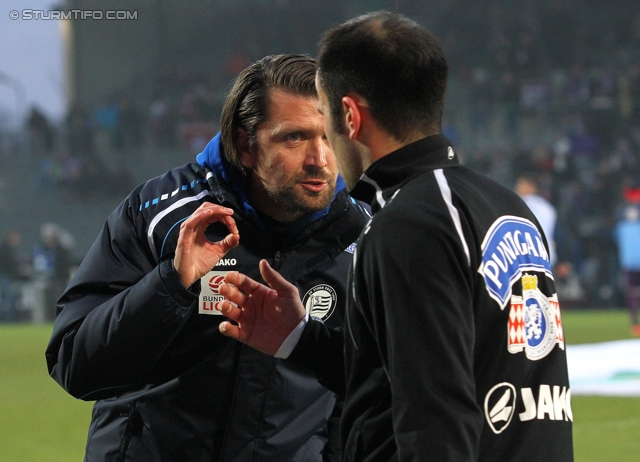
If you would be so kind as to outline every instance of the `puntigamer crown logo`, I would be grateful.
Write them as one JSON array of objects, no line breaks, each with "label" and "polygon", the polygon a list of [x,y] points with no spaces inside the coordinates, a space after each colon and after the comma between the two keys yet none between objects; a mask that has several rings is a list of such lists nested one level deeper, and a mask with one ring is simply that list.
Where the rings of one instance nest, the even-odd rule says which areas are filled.
[{"label": "puntigamer crown logo", "polygon": [[522,276],[522,281],[523,291],[530,290],[536,290],[538,286],[538,279],[536,275],[532,275],[526,274]]}]

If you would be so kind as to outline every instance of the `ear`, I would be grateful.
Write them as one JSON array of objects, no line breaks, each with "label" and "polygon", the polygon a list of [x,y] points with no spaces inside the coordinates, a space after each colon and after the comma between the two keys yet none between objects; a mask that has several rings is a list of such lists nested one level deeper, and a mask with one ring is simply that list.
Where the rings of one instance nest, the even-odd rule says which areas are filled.
[{"label": "ear", "polygon": [[249,137],[244,128],[239,127],[237,128],[238,136],[236,142],[236,148],[240,156],[240,160],[244,167],[250,169],[254,167],[254,157],[249,147]]},{"label": "ear", "polygon": [[352,96],[346,96],[341,99],[342,107],[343,126],[344,126],[346,135],[353,140],[357,139],[361,132],[362,116],[362,108]]}]

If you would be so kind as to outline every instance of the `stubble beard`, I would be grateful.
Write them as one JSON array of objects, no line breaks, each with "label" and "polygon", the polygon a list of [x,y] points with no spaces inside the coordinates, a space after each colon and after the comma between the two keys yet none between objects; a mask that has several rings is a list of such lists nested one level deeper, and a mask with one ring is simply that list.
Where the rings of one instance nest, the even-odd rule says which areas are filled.
[{"label": "stubble beard", "polygon": [[[278,205],[285,211],[295,213],[306,213],[317,212],[326,209],[331,203],[333,199],[336,185],[335,181],[330,175],[320,172],[313,174],[302,174],[276,186],[267,184],[260,178],[260,183],[262,187],[271,201]],[[327,182],[327,187],[319,192],[309,191],[299,186],[298,182],[312,179],[318,179]]]}]

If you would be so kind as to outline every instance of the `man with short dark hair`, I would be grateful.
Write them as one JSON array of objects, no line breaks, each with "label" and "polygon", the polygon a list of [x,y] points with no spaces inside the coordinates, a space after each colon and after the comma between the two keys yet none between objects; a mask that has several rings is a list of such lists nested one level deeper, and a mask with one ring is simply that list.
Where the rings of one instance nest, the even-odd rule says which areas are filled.
[{"label": "man with short dark hair", "polygon": [[237,269],[258,278],[257,262],[265,258],[298,288],[310,315],[339,332],[346,295],[347,273],[355,242],[367,218],[362,209],[347,195],[325,135],[322,116],[318,113],[314,59],[300,55],[277,55],[253,63],[238,76],[222,111],[222,133],[214,138],[196,160],[138,186],[108,218],[104,228],[59,301],[57,317],[46,355],[50,374],[68,393],[83,400],[96,400],[86,451],[86,461],[122,460],[183,461],[322,461],[337,455],[327,442],[334,432],[336,395],[318,383],[310,370],[284,361],[292,349],[285,344],[274,359],[220,334],[218,325],[225,319],[214,307],[222,298],[218,289],[228,270]]},{"label": "man with short dark hair", "polygon": [[[352,197],[370,202],[374,215],[360,236],[350,272],[344,337],[346,392],[341,422],[342,456],[344,461],[573,461],[570,393],[560,311],[549,261],[549,251],[533,213],[514,192],[461,165],[450,141],[440,133],[448,64],[436,38],[409,18],[387,12],[378,12],[353,19],[327,32],[321,40],[316,81],[327,134]],[[220,291],[233,303],[221,302],[220,310],[239,324],[221,323],[222,332],[271,354],[305,314],[294,288],[263,260],[259,266],[270,289],[241,274],[230,272]],[[294,350],[308,351],[331,342],[305,336],[306,329]],[[319,374],[327,362],[310,362]]]}]

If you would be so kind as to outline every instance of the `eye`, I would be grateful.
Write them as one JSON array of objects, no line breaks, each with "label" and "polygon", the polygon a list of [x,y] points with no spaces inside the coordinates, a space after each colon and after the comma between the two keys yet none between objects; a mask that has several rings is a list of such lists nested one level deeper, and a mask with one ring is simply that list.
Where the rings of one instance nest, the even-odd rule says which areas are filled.
[{"label": "eye", "polygon": [[296,142],[301,140],[301,134],[299,133],[294,133],[287,135],[286,139],[289,141]]}]

